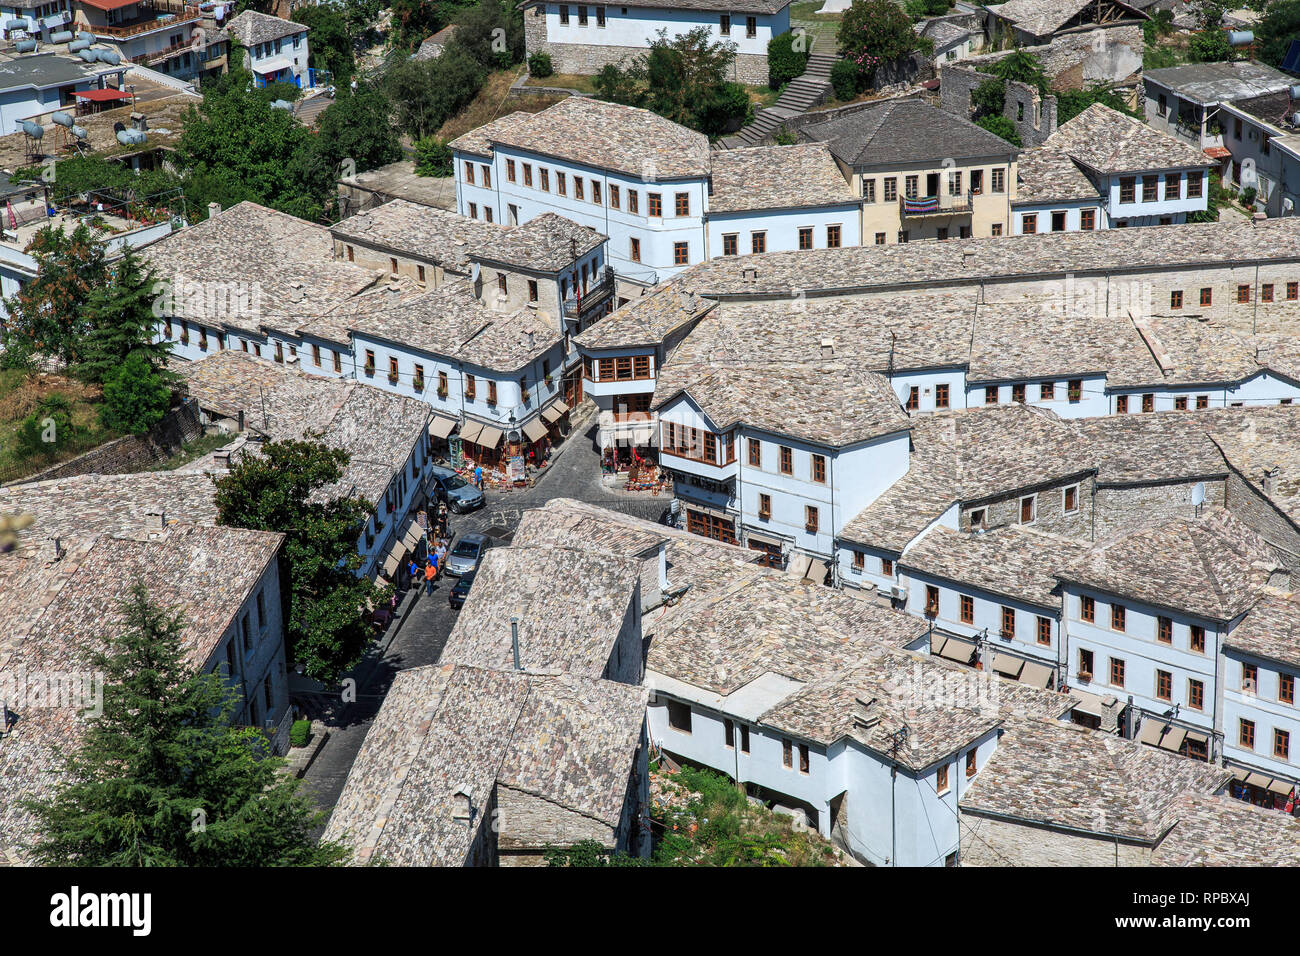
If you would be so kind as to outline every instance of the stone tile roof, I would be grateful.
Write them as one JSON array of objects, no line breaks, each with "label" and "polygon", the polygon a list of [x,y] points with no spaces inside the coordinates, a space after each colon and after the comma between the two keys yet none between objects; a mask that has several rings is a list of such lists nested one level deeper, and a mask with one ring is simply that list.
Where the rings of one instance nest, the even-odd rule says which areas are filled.
[{"label": "stone tile roof", "polygon": [[908,163],[938,165],[941,159],[948,157],[960,160],[977,157],[1014,155],[1018,149],[996,135],[963,118],[928,104],[918,98],[898,98],[831,120],[807,126],[800,133],[808,139],[826,143],[835,157],[848,165],[858,167]]},{"label": "stone tile roof", "polygon": [[[137,581],[145,585],[153,602],[183,617],[182,643],[189,663],[198,668],[210,659],[235,616],[277,554],[284,537],[279,534],[220,527],[174,525],[147,540],[125,539],[84,526],[79,537],[63,538],[64,556],[55,563],[48,552],[33,545],[0,557],[0,606],[7,626],[0,643],[0,672],[15,678],[71,680],[89,671],[92,655],[122,628],[119,603]],[[63,755],[77,748],[86,729],[82,715],[72,706],[33,706],[29,700],[6,701],[19,718],[11,734],[0,740],[0,774],[5,780],[5,799],[0,802],[0,852],[35,839],[35,819],[21,805],[22,800],[49,796],[62,778]],[[8,613],[20,605],[21,613]]]},{"label": "stone tile roof", "polygon": [[1106,381],[1109,387],[1135,387],[1145,385],[1227,384],[1240,382],[1264,370],[1257,358],[1257,345],[1248,332],[1240,333],[1224,322],[1193,315],[1165,315],[1134,320],[1133,325],[1147,348],[1140,345],[1128,353],[1137,359],[1144,352],[1147,360],[1115,365]]},{"label": "stone tile roof", "polygon": [[[762,715],[758,722],[827,746],[848,736],[880,754],[894,754],[900,763],[919,771],[953,754],[992,731],[1013,715],[1056,719],[1076,703],[1075,698],[970,670],[943,660],[881,644],[863,646],[856,661],[840,671],[800,688]],[[894,734],[906,727],[906,742],[894,751]]]},{"label": "stone tile roof", "polygon": [[609,315],[598,320],[574,338],[580,346],[593,349],[625,347],[635,345],[660,345],[671,333],[716,307],[715,302],[685,292],[675,281],[632,300]]},{"label": "stone tile roof", "polygon": [[1228,622],[1249,609],[1280,565],[1260,537],[1224,509],[1209,509],[1199,517],[1167,520],[1097,541],[1082,559],[1060,569],[1057,576],[1064,581],[1160,607],[1176,606],[1181,610],[1214,621]]},{"label": "stone tile roof", "polygon": [[1226,264],[1300,260],[1300,218],[1282,217],[1259,222],[1241,221],[1144,228],[1139,243],[1123,230],[1051,233],[940,242],[914,242],[714,258],[687,269],[677,277],[685,290],[709,297],[786,298],[799,291],[810,297],[900,287],[926,289],[939,284],[976,284],[983,280],[1087,275],[1096,272],[1126,273],[1168,269],[1174,265],[1222,267]]},{"label": "stone tile roof", "polygon": [[480,243],[474,253],[474,257],[542,272],[557,273],[574,267],[577,260],[600,247],[607,241],[607,237],[595,230],[572,221],[555,213],[547,212],[519,226],[501,229]]},{"label": "stone tile roof", "polygon": [[227,29],[243,47],[248,47],[301,33],[307,33],[310,29],[305,25],[251,10],[246,10],[228,21]]},{"label": "stone tile roof", "polygon": [[1153,482],[1220,478],[1226,475],[1227,468],[1222,455],[1207,433],[1208,418],[1200,417],[1213,413],[1201,412],[1167,412],[1106,416],[1073,420],[1069,425],[1077,449],[1097,471],[1097,482],[1102,485],[1126,485]]},{"label": "stone tile roof", "polygon": [[517,111],[497,118],[482,126],[461,135],[449,144],[453,150],[462,151],[486,158],[492,157],[492,145],[498,136],[510,135],[517,130],[526,129],[532,114],[522,111]]},{"label": "stone tile roof", "polygon": [[1106,374],[1106,385],[1114,385],[1118,379],[1147,383],[1163,380],[1159,369],[1133,322],[1128,318],[1059,309],[1059,302],[1048,301],[1039,303],[996,304],[979,307],[973,324],[970,348],[968,380],[972,384],[1044,378]]},{"label": "stone tile roof", "polygon": [[480,152],[482,141],[645,179],[668,180],[707,177],[710,169],[710,151],[707,137],[644,109],[601,101],[587,97],[571,96],[541,112],[496,125],[485,133],[477,131],[452,142],[452,148]]},{"label": "stone tile roof", "polygon": [[722,362],[688,362],[674,357],[660,370],[651,407],[657,410],[685,391],[721,433],[737,424],[833,447],[844,447],[909,429],[911,424],[885,376],[839,362],[797,364],[729,364]]},{"label": "stone tile roof", "polygon": [[92,474],[0,487],[0,513],[30,512],[37,522],[20,534],[23,540],[34,546],[50,537],[70,538],[102,533],[122,537],[146,538],[176,524],[216,524],[213,481],[207,474],[168,472],[146,472],[137,474],[109,475]]},{"label": "stone tile roof", "polygon": [[1236,409],[1232,408],[1203,412],[1206,431],[1229,465],[1247,480],[1267,499],[1294,522],[1300,522],[1300,406],[1274,406]]},{"label": "stone tile roof", "polygon": [[966,533],[943,527],[936,528],[907,550],[899,562],[900,567],[948,580],[967,583],[994,594],[1021,600],[1057,612],[1062,604],[1055,571],[1082,558],[1089,550],[1089,542],[1046,533],[1027,527],[1010,525],[978,533]]},{"label": "stone tile roof", "polygon": [[[264,326],[292,333],[308,318],[329,310],[340,301],[374,284],[378,274],[333,258],[332,238],[327,228],[245,201],[209,219],[173,233],[142,250],[141,256],[160,281],[173,283],[171,316],[256,333]],[[213,291],[234,287],[248,291],[248,303],[232,309],[214,303]]]},{"label": "stone tile roof", "polygon": [[1008,719],[994,751],[958,803],[963,811],[991,813],[1035,824],[1064,827],[1149,843],[1157,843],[1168,830],[1170,812],[1186,794],[1212,795],[1231,778],[1230,771],[1098,731],[1054,720]]},{"label": "stone tile roof", "polygon": [[[325,839],[340,840],[353,849],[355,864],[383,862],[406,866],[464,866],[476,838],[495,822],[486,817],[497,783],[527,792],[612,826],[618,822],[640,740],[647,694],[640,688],[566,675],[548,677],[444,664],[400,671],[365,739],[325,831]],[[458,819],[458,793],[469,795],[472,820]],[[536,842],[547,843],[548,833],[538,833]]]},{"label": "stone tile roof", "polygon": [[1228,797],[1212,797],[1199,794],[1186,794],[1179,799],[1172,811],[1178,821],[1152,854],[1152,865],[1184,868],[1196,866],[1243,867],[1294,867],[1300,864],[1300,820],[1276,810],[1256,807],[1246,802]]},{"label": "stone tile roof", "polygon": [[430,260],[454,272],[467,273],[472,253],[500,239],[509,227],[469,218],[454,212],[400,199],[394,200],[343,220],[328,229],[334,238],[389,250]]},{"label": "stone tile roof", "polygon": [[709,210],[711,214],[842,205],[854,205],[859,202],[825,143],[756,147],[720,151],[714,154],[712,161],[712,192],[709,198]]},{"label": "stone tile roof", "polygon": [[1229,62],[1201,63],[1144,71],[1144,79],[1168,88],[1184,98],[1203,104],[1230,102],[1288,90],[1294,81],[1291,77],[1277,69],[1255,61],[1235,61]]},{"label": "stone tile roof", "polygon": [[1300,668],[1300,594],[1275,588],[1266,588],[1258,601],[1247,614],[1243,621],[1227,634],[1224,641],[1226,647]]},{"label": "stone tile roof", "polygon": [[839,536],[844,540],[900,553],[909,542],[957,502],[971,502],[1086,473],[1093,466],[1070,445],[1070,425],[1049,411],[1018,403],[939,413],[912,419],[912,454],[907,474],[844,526]]},{"label": "stone tile roof", "polygon": [[944,18],[934,18],[914,25],[914,30],[921,36],[927,36],[934,40],[936,53],[943,52],[946,48],[964,41],[972,36],[972,29],[952,20]]},{"label": "stone tile roof", "polygon": [[[343,327],[350,332],[374,336],[396,344],[463,361],[488,370],[513,373],[535,361],[561,341],[563,336],[536,311],[528,308],[504,312],[480,300],[468,279],[450,279],[434,290],[369,309],[348,310],[345,315],[329,315],[303,326],[302,332],[335,339]],[[382,368],[375,374],[387,374]]]},{"label": "stone tile roof", "polygon": [[1057,129],[1045,142],[1045,147],[1065,153],[1078,162],[1102,174],[1205,167],[1213,165],[1213,161],[1196,147],[1147,125],[1137,118],[1128,116],[1102,104],[1093,104]]},{"label": "stone tile roof", "polygon": [[[1094,0],[1008,0],[1003,4],[988,7],[998,17],[1013,23],[1020,29],[1037,37],[1049,37],[1090,5]],[[1145,19],[1138,10],[1125,7],[1131,10],[1133,19]]]},{"label": "stone tile roof", "polygon": [[1018,187],[1013,205],[1092,200],[1102,202],[1103,198],[1096,187],[1065,152],[1046,147],[1021,151],[1018,161]]},{"label": "stone tile roof", "polygon": [[512,618],[518,618],[521,667],[529,671],[560,671],[595,678],[604,675],[629,612],[641,570],[640,562],[591,553],[589,548],[541,547],[489,548],[475,577],[474,585],[441,654],[440,662],[504,669],[512,668]]},{"label": "stone tile roof", "polygon": [[241,351],[225,350],[194,362],[176,363],[187,390],[205,410],[234,419],[243,410],[246,427],[270,441],[299,439],[316,432],[327,445],[345,450],[352,456],[338,484],[318,491],[324,497],[352,492],[374,503],[381,501],[393,477],[404,467],[430,416],[428,404],[354,381],[306,373]]}]

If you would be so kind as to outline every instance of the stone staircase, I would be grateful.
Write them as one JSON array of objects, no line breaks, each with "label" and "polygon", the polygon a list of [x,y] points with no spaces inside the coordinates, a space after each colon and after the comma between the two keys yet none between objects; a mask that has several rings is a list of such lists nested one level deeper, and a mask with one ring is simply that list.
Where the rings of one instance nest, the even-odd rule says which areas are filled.
[{"label": "stone staircase", "polygon": [[773,106],[757,111],[754,122],[732,136],[721,139],[715,148],[730,149],[762,145],[774,136],[788,118],[797,116],[822,103],[831,95],[830,71],[837,59],[836,55],[811,53],[805,73],[789,83]]}]

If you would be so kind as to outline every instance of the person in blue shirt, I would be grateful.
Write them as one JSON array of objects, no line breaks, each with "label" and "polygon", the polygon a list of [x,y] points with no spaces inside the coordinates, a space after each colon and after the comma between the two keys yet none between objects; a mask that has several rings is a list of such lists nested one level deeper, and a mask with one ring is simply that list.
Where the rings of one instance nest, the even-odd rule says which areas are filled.
[{"label": "person in blue shirt", "polygon": [[483,487],[483,474],[481,466],[476,466],[474,473],[474,483],[481,491]]}]

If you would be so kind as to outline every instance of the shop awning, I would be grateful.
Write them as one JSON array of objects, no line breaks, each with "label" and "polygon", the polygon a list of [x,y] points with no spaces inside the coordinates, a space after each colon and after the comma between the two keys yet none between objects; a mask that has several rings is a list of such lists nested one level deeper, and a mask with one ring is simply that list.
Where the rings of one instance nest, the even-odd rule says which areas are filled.
[{"label": "shop awning", "polygon": [[503,434],[502,430],[490,425],[485,425],[479,435],[475,442],[482,447],[493,449],[499,444]]},{"label": "shop awning", "polygon": [[131,95],[122,91],[111,89],[94,89],[96,90],[77,91],[73,94],[75,98],[96,102],[131,101]]},{"label": "shop awning", "polygon": [[949,637],[945,643],[941,656],[952,661],[969,665],[974,653],[974,645],[966,641]]},{"label": "shop awning", "polygon": [[1099,718],[1103,716],[1105,710],[1101,696],[1075,688],[1071,688],[1068,694],[1079,699],[1080,703],[1075,705],[1074,710],[1087,715]]},{"label": "shop awning", "polygon": [[823,582],[829,569],[827,563],[821,559],[811,558],[808,567],[805,571],[803,577],[819,584]]},{"label": "shop awning", "polygon": [[251,66],[254,72],[264,75],[270,75],[286,69],[291,69],[293,64],[291,58],[283,55],[269,58],[261,63],[255,63]]},{"label": "shop awning", "polygon": [[948,639],[947,637],[937,632],[933,632],[931,636],[930,649],[931,656],[943,656],[943,651]]},{"label": "shop awning", "polygon": [[385,574],[391,578],[395,574],[405,552],[405,546],[399,537],[394,543],[391,550],[388,553],[383,564],[383,570]]},{"label": "shop awning", "polygon": [[1288,796],[1293,786],[1290,781],[1282,779],[1275,779],[1270,782],[1267,788],[1270,792],[1283,796]]},{"label": "shop awning", "polygon": [[746,539],[749,541],[759,542],[764,544],[773,545],[784,548],[785,543],[784,539],[774,535],[765,534],[751,531],[747,533]]},{"label": "shop awning", "polygon": [[556,410],[556,403],[552,403],[541,410],[541,415],[544,420],[549,423],[553,423],[557,421],[563,416],[563,412]]},{"label": "shop awning", "polygon": [[409,517],[404,525],[400,536],[405,550],[412,552],[416,550],[423,536],[423,529],[420,528],[414,517]]},{"label": "shop awning", "polygon": [[1246,778],[1245,783],[1254,786],[1266,789],[1271,780],[1271,778],[1259,773],[1252,772]]},{"label": "shop awning", "polygon": [[523,434],[532,442],[536,442],[541,440],[547,436],[547,428],[540,419],[533,419],[523,425]]},{"label": "shop awning", "polygon": [[1046,689],[1051,682],[1053,675],[1053,669],[1037,662],[1026,662],[1020,678],[1022,682],[1041,689]]},{"label": "shop awning", "polygon": [[996,672],[1012,679],[1018,679],[1024,666],[1024,660],[1006,654],[998,653],[993,656],[992,669]]},{"label": "shop awning", "polygon": [[458,423],[455,419],[435,415],[431,421],[428,430],[431,437],[437,439],[446,439],[455,429]]},{"label": "shop awning", "polygon": [[1177,752],[1186,736],[1186,730],[1168,723],[1163,720],[1148,717],[1144,720],[1139,735],[1139,739],[1142,743]]},{"label": "shop awning", "polygon": [[469,420],[460,428],[460,436],[463,442],[476,443],[479,436],[484,426],[479,422]]},{"label": "shop awning", "polygon": [[792,577],[796,579],[802,579],[807,573],[812,560],[811,556],[803,553],[798,553],[791,556],[787,568],[787,573]]}]

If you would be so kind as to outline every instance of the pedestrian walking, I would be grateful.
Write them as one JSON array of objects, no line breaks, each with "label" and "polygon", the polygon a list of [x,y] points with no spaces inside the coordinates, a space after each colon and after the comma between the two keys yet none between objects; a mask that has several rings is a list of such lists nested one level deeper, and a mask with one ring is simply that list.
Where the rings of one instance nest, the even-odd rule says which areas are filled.
[{"label": "pedestrian walking", "polygon": [[408,587],[414,586],[418,586],[419,570],[419,566],[413,555],[407,566],[408,583]]},{"label": "pedestrian walking", "polygon": [[432,595],[434,590],[434,583],[438,572],[439,562],[436,552],[429,559],[425,569],[425,577],[428,594]]},{"label": "pedestrian walking", "polygon": [[448,510],[445,502],[440,502],[438,516],[438,537],[442,538],[446,536],[448,525]]},{"label": "pedestrian walking", "polygon": [[479,490],[483,490],[483,473],[481,465],[476,465],[474,472],[474,483]]}]

